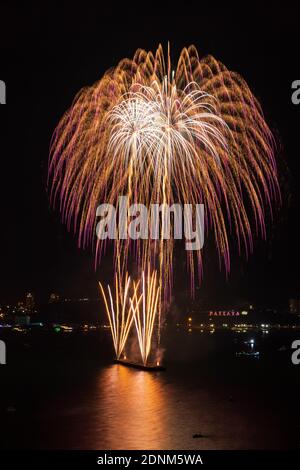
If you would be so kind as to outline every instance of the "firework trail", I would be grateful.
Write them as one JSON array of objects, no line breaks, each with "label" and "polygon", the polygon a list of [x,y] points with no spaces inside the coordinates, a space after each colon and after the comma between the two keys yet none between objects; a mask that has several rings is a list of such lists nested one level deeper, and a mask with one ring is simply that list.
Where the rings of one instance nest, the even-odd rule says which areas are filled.
[{"label": "firework trail", "polygon": [[[145,272],[142,273],[142,283],[134,283],[134,294],[133,298],[130,298],[130,302],[133,313],[140,351],[143,364],[146,365],[151,349],[154,324],[158,314],[158,306],[160,290],[157,281],[157,272],[150,273],[150,267],[148,267],[147,278],[145,280]],[[139,297],[139,286],[141,285],[142,292]]]},{"label": "firework trail", "polygon": [[[117,275],[115,278],[115,297],[114,299],[109,285],[108,288],[108,296],[105,292],[105,290],[101,283],[99,282],[100,289],[103,297],[110,326],[116,357],[119,360],[124,349],[133,320],[133,309],[128,306],[128,296],[130,284],[130,277],[126,276],[124,289],[123,290],[121,280]],[[138,283],[136,287],[138,288]]]},{"label": "firework trail", "polygon": [[[52,204],[58,203],[64,222],[77,233],[79,246],[84,247],[95,242],[95,263],[99,262],[106,247],[107,240],[95,240],[97,206],[104,201],[118,208],[118,196],[127,195],[128,206],[134,203],[140,203],[148,207],[152,204],[204,204],[206,232],[212,231],[220,262],[228,273],[230,269],[229,235],[233,234],[237,241],[239,252],[251,253],[254,233],[265,238],[265,216],[275,198],[280,197],[273,148],[273,138],[258,102],[241,76],[231,71],[211,56],[199,58],[196,48],[191,46],[182,50],[176,68],[172,70],[169,49],[166,60],[160,45],[155,54],[138,49],[132,60],[124,59],[93,85],[82,89],[57,126],[52,139],[49,166],[49,178]],[[140,272],[146,271],[148,262],[158,271],[159,286],[163,286],[163,298],[171,298],[174,238],[163,240],[163,222],[159,240],[134,240],[116,238],[115,243],[115,259],[121,278],[126,276],[128,259],[132,248]],[[202,275],[202,255],[199,249],[194,255],[192,251],[187,251],[188,266],[193,290],[195,274]],[[159,299],[159,313],[162,307]]]},{"label": "firework trail", "polygon": [[151,273],[149,264],[146,277],[144,271],[142,274],[142,281],[133,282],[132,289],[132,297],[129,296],[131,284],[130,277],[126,275],[124,290],[122,287],[122,278],[118,276],[115,277],[115,295],[114,298],[110,286],[107,286],[108,296],[105,292],[105,289],[99,281],[100,289],[103,297],[110,326],[116,357],[119,360],[122,354],[125,354],[124,350],[133,321],[134,320],[141,356],[143,364],[146,365],[151,349],[154,324],[158,314],[158,305],[160,289],[157,282],[157,271]]}]

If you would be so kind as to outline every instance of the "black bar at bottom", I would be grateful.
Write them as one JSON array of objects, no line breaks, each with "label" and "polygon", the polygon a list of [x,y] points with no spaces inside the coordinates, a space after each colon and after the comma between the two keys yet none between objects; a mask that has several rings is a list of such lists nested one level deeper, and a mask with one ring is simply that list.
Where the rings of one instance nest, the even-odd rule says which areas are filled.
[{"label": "black bar at bottom", "polygon": [[10,468],[14,466],[18,468],[29,465],[31,469],[35,465],[40,468],[57,465],[61,468],[99,468],[108,466],[122,468],[136,468],[141,465],[185,465],[218,464],[227,465],[225,464],[261,465],[280,464],[285,465],[295,463],[299,463],[300,451],[295,450],[289,451],[209,451],[205,450],[179,451],[166,450],[160,451],[143,450],[133,451],[123,450],[113,451],[108,450],[90,451],[77,450],[67,451],[31,450],[5,450],[0,452],[0,468]]}]

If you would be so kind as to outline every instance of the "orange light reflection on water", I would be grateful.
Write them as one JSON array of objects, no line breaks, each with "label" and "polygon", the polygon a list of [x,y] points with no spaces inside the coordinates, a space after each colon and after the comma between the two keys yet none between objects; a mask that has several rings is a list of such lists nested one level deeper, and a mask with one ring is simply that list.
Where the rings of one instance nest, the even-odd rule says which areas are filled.
[{"label": "orange light reflection on water", "polygon": [[161,449],[161,436],[164,436],[164,444],[166,443],[165,438],[168,434],[168,421],[165,415],[166,394],[164,385],[159,378],[159,373],[152,373],[145,371],[137,371],[117,364],[106,369],[99,378],[99,394],[101,415],[96,417],[99,422],[99,427],[103,430],[103,422],[107,423],[105,435],[99,436],[100,446],[115,449]]}]

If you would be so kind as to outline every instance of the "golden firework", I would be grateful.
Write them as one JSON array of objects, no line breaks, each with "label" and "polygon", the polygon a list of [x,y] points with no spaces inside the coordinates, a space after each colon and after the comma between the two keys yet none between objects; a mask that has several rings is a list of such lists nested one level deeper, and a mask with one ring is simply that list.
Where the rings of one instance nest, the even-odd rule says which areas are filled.
[{"label": "golden firework", "polygon": [[[212,56],[200,57],[195,47],[184,48],[175,67],[171,64],[169,49],[166,60],[160,45],[155,54],[138,49],[132,59],[124,59],[115,67],[106,72],[99,81],[79,92],[70,108],[61,119],[53,135],[49,165],[52,203],[58,202],[64,222],[77,233],[79,246],[83,247],[95,243],[95,263],[99,262],[107,241],[95,238],[97,206],[104,202],[118,208],[119,196],[126,195],[128,207],[133,203],[170,205],[176,202],[183,204],[204,204],[206,233],[211,229],[220,260],[228,273],[230,266],[229,234],[236,238],[239,251],[252,252],[253,233],[265,236],[265,218],[274,198],[280,197],[274,153],[274,144],[272,134],[266,122],[260,105],[241,76],[229,70]],[[116,271],[122,282],[126,277],[130,247],[134,242],[134,254],[140,273],[147,271],[148,262],[158,273],[158,284],[163,287],[163,298],[168,299],[171,293],[174,238],[163,240],[163,222],[158,240],[123,238],[119,236],[114,240],[117,260]],[[193,290],[196,270],[202,276],[202,251],[197,249],[196,254],[187,250],[188,266]],[[115,327],[114,339],[118,353],[124,343]],[[140,327],[138,309],[136,304],[134,318],[139,333]],[[158,301],[158,323],[160,325],[161,297]],[[144,341],[141,333],[138,341]]]}]

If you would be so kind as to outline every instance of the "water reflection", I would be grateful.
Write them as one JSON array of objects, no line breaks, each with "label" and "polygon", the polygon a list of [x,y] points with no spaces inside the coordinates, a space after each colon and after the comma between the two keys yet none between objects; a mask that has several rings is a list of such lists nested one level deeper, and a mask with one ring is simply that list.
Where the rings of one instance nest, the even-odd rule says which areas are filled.
[{"label": "water reflection", "polygon": [[[153,373],[131,369],[116,364],[99,370],[92,390],[84,391],[86,408],[84,415],[85,425],[80,438],[79,448],[102,449],[234,449],[272,447],[282,443],[282,434],[276,426],[270,426],[270,417],[263,416],[264,408],[257,405],[258,396],[254,397],[252,391],[245,389],[232,400],[229,394],[223,387],[207,387],[200,371],[185,371],[179,375],[174,371]],[[192,439],[197,432],[203,435],[202,439]],[[81,422],[84,416],[78,417]]]},{"label": "water reflection", "polygon": [[[212,335],[193,331],[189,334],[177,334],[168,345],[167,371],[154,373],[132,369],[105,361],[82,362],[66,361],[61,364],[52,362],[31,364],[22,375],[22,388],[19,387],[20,373],[19,363],[5,382],[6,386],[4,405],[0,411],[2,427],[5,433],[0,446],[13,448],[17,445],[24,448],[81,449],[230,449],[291,448],[299,442],[296,393],[299,375],[294,366],[287,370],[287,365],[290,361],[289,353],[280,352],[270,361],[266,355],[267,340],[262,344],[257,337],[241,337],[238,342],[231,342],[216,333]],[[244,340],[250,341],[249,349],[255,349],[251,340],[265,351],[259,361],[254,361],[247,356],[236,357],[235,352],[241,347],[245,347]],[[15,412],[7,412],[13,405]],[[194,440],[193,435],[204,436]],[[180,340],[180,355],[177,349]],[[295,383],[293,387],[286,386]]]},{"label": "water reflection", "polygon": [[148,372],[132,370],[120,365],[114,365],[102,371],[97,381],[98,391],[98,406],[96,410],[98,426],[97,431],[99,438],[97,447],[118,449],[125,448],[131,449],[138,448],[160,448],[161,436],[168,436],[168,421],[165,416],[166,400],[166,390],[160,378],[160,373],[152,374]]}]

